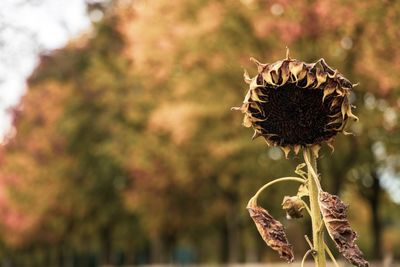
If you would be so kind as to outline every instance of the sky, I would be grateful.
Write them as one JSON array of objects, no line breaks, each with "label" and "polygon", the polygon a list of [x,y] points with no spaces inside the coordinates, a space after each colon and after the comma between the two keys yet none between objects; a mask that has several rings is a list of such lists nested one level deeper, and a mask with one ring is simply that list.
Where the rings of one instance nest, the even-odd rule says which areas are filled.
[{"label": "sky", "polygon": [[25,81],[35,67],[38,62],[38,54],[64,46],[68,40],[90,28],[91,23],[86,11],[85,0],[1,0],[0,3],[0,142],[5,134],[10,131],[10,117],[7,113],[7,109],[18,104],[19,101],[25,90]]}]

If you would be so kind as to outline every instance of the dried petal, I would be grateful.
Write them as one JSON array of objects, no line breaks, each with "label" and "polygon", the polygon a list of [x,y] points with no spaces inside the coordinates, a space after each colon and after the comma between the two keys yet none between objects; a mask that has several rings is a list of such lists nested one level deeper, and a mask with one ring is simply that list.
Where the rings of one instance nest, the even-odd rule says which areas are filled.
[{"label": "dried petal", "polygon": [[345,136],[350,135],[350,136],[354,136],[354,133],[349,132],[345,131],[343,131],[343,133]]},{"label": "dried petal", "polygon": [[248,72],[246,71],[248,70],[244,70],[244,81],[248,84],[250,84],[252,80],[250,77]]},{"label": "dried petal", "polygon": [[293,61],[289,63],[289,69],[290,71],[296,79],[297,80],[295,81],[300,80],[305,77],[306,73],[307,72],[303,72],[304,63],[297,61]]},{"label": "dried petal", "polygon": [[258,83],[257,78],[253,78],[252,80],[251,78],[250,87],[249,85],[250,91],[254,91],[253,90],[262,86],[262,82],[261,84]]},{"label": "dried petal", "polygon": [[243,103],[247,104],[245,103],[249,103],[249,102],[251,95],[251,90],[250,90],[246,93]]},{"label": "dried petal", "polygon": [[286,60],[291,60],[290,55],[290,50],[286,45]]},{"label": "dried petal", "polygon": [[259,95],[253,90],[249,91],[252,92],[250,98],[251,100],[262,103],[266,103],[267,101],[260,99]]},{"label": "dried petal", "polygon": [[285,234],[283,225],[269,214],[268,211],[258,206],[253,205],[247,207],[248,211],[256,226],[261,236],[268,246],[279,253],[280,257],[288,261],[289,262],[293,262],[294,258],[292,246],[288,241]]},{"label": "dried petal", "polygon": [[317,69],[316,71],[317,85],[314,87],[319,88],[320,85],[325,82],[327,78],[327,74],[320,69]]},{"label": "dried petal", "polygon": [[259,62],[259,61],[252,57],[251,56],[250,61],[251,61],[257,65],[258,71],[260,74],[263,71],[268,64],[264,64]]},{"label": "dried petal", "polygon": [[287,159],[289,154],[291,150],[292,149],[288,146],[284,146],[286,147],[281,147],[281,148],[285,155],[286,160]]},{"label": "dried petal", "polygon": [[286,211],[287,219],[298,218],[302,218],[303,216],[302,211],[304,208],[304,204],[302,200],[297,196],[285,196],[282,203],[282,209]]},{"label": "dried petal", "polygon": [[324,102],[325,98],[330,95],[336,91],[336,87],[331,87],[329,88],[325,88],[323,94],[322,102]]},{"label": "dried petal", "polygon": [[338,79],[340,83],[341,87],[350,89],[351,88],[355,86],[357,86],[357,84],[355,84],[353,85],[349,80],[345,78],[341,75],[338,78]]},{"label": "dried petal", "polygon": [[314,74],[313,74],[310,72],[308,72],[307,75],[306,80],[307,78],[307,82],[305,86],[304,87],[306,88],[313,84],[316,78],[315,78]]},{"label": "dried petal", "polygon": [[[347,112],[347,116],[350,118],[351,118],[356,121],[359,121],[359,118],[353,114],[351,108],[349,108]],[[352,107],[351,104],[350,107]]]},{"label": "dried petal", "polygon": [[321,145],[317,144],[316,144],[312,146],[311,145],[311,150],[315,158],[318,158],[319,154],[319,150],[321,149]]},{"label": "dried petal", "polygon": [[264,140],[268,146],[273,146],[274,144],[270,139],[266,138],[264,138]]},{"label": "dried petal", "polygon": [[245,114],[243,121],[243,126],[247,127],[247,128],[251,127],[252,123],[249,116]]},{"label": "dried petal", "polygon": [[337,87],[335,91],[338,96],[342,97],[346,95],[347,93],[346,89],[341,87]]},{"label": "dried petal", "polygon": [[330,138],[330,139],[326,141],[327,146],[331,149],[331,153],[335,152],[334,151],[334,138]]},{"label": "dried petal", "polygon": [[268,119],[266,118],[259,118],[255,117],[251,117],[250,116],[251,120],[252,123],[257,122],[262,122]]},{"label": "dried petal", "polygon": [[259,111],[260,114],[264,117],[265,117],[265,113],[264,109],[262,109],[258,103],[254,102],[250,104],[250,107]]},{"label": "dried petal", "polygon": [[278,71],[272,70],[271,72],[270,70],[270,74],[272,78],[272,80],[274,85],[278,85],[279,80],[279,76]]},{"label": "dried petal", "polygon": [[331,78],[336,78],[339,73],[337,70],[333,70],[335,71],[332,73],[328,72],[328,77]]},{"label": "dried petal", "polygon": [[327,230],[330,236],[335,243],[339,250],[342,255],[351,263],[356,266],[361,267],[368,267],[369,263],[363,258],[363,254],[355,243],[356,237],[357,239],[357,234],[352,230],[348,220],[347,219],[347,208],[348,206],[341,201],[338,196],[332,195],[326,192],[321,191],[319,194],[319,204]]},{"label": "dried petal", "polygon": [[302,198],[302,197],[310,195],[309,194],[309,192],[307,186],[305,184],[301,184],[299,187],[297,195],[298,198]]},{"label": "dried petal", "polygon": [[285,60],[283,61],[278,61],[272,64],[271,65],[271,70],[272,70],[278,73],[278,71],[281,67],[282,65],[285,61]]},{"label": "dried petal", "polygon": [[329,122],[327,125],[328,126],[341,123],[343,120],[341,117],[339,117]]},{"label": "dried petal", "polygon": [[275,84],[272,79],[272,77],[270,73],[271,72],[263,72],[262,74],[263,78],[267,84],[271,85],[275,85]]},{"label": "dried petal", "polygon": [[242,111],[242,107],[231,107],[231,110],[234,111]]},{"label": "dried petal", "polygon": [[324,70],[328,75],[328,76],[332,77],[332,78],[337,76],[338,75],[338,71],[337,70],[333,70],[326,62],[322,57],[321,59],[317,61],[320,63]]},{"label": "dried petal", "polygon": [[280,84],[282,85],[287,83],[285,82],[289,81],[288,80],[290,76],[289,67],[289,63],[288,61],[284,61],[280,69],[281,73],[281,78],[282,80]]},{"label": "dried petal", "polygon": [[301,148],[301,145],[294,145],[294,149],[293,149],[295,154],[298,155],[299,152]]},{"label": "dried petal", "polygon": [[253,140],[263,135],[262,134],[260,131],[255,130],[253,136],[252,135],[252,140]]},{"label": "dried petal", "polygon": [[342,103],[341,110],[343,118],[346,116],[355,120],[356,121],[360,120],[358,118],[358,117],[353,114],[351,109],[352,107],[349,102],[347,98],[344,98]]}]

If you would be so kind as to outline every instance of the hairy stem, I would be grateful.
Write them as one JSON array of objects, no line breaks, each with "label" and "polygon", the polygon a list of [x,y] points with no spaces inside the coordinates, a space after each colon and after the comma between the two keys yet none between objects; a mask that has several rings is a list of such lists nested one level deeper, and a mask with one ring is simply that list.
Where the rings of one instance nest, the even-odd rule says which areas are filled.
[{"label": "hairy stem", "polygon": [[307,165],[308,173],[308,185],[310,206],[312,226],[313,248],[317,254],[314,257],[316,267],[326,267],[325,248],[325,244],[323,238],[323,227],[321,227],[323,224],[322,220],[319,206],[318,201],[318,194],[320,189],[320,185],[318,179],[317,172],[316,159],[312,152],[309,148],[304,148],[304,158]]}]

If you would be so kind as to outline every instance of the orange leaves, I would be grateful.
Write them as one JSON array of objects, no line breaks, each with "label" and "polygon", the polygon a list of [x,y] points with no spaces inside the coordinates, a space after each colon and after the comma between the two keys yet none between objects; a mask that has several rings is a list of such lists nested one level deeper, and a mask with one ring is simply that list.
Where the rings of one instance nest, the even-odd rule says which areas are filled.
[{"label": "orange leaves", "polygon": [[166,104],[162,105],[152,113],[149,122],[149,129],[151,133],[155,133],[164,132],[170,134],[171,138],[175,144],[179,144],[183,143],[191,137],[196,127],[195,121],[199,114],[199,108],[195,104],[187,103],[175,103],[173,104]]},{"label": "orange leaves", "polygon": [[[63,178],[68,175],[61,170],[71,169],[70,157],[65,155],[65,137],[60,130],[60,125],[65,112],[65,104],[71,92],[70,87],[55,81],[49,82],[45,81],[30,87],[23,99],[19,108],[14,110],[14,126],[16,130],[16,134],[4,148],[4,157],[0,174],[0,215],[3,219],[0,224],[2,235],[7,244],[14,246],[24,245],[30,242],[47,239],[53,234],[48,231],[39,231],[42,227],[47,228],[50,223],[50,212],[60,208],[59,200],[63,199],[62,205],[66,205],[65,194],[66,188]],[[56,217],[60,217],[59,212]]]}]

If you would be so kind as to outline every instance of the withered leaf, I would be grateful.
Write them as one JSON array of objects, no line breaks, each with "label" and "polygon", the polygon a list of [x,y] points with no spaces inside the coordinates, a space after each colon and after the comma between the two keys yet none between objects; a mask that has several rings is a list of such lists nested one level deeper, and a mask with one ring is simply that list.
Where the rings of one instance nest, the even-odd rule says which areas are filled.
[{"label": "withered leaf", "polygon": [[293,262],[294,258],[292,246],[288,241],[285,234],[283,225],[278,221],[271,216],[266,210],[258,206],[249,206],[247,208],[261,236],[268,246],[279,253],[280,257],[288,261],[289,262]]},{"label": "withered leaf", "polygon": [[335,243],[339,250],[342,255],[351,263],[356,266],[361,267],[368,267],[369,263],[364,259],[363,254],[355,243],[357,236],[356,232],[353,231],[347,219],[347,210],[348,206],[341,201],[338,196],[329,194],[329,193],[321,191],[319,194],[319,203],[325,225],[330,236]]},{"label": "withered leaf", "polygon": [[302,210],[304,209],[304,204],[302,200],[297,196],[293,196],[291,197],[289,196],[285,196],[282,203],[282,208],[286,211],[287,217],[287,219],[303,218]]},{"label": "withered leaf", "polygon": [[303,184],[302,183],[299,187],[297,194],[297,197],[301,198],[305,196],[308,196],[309,194],[309,192],[307,186]]}]

